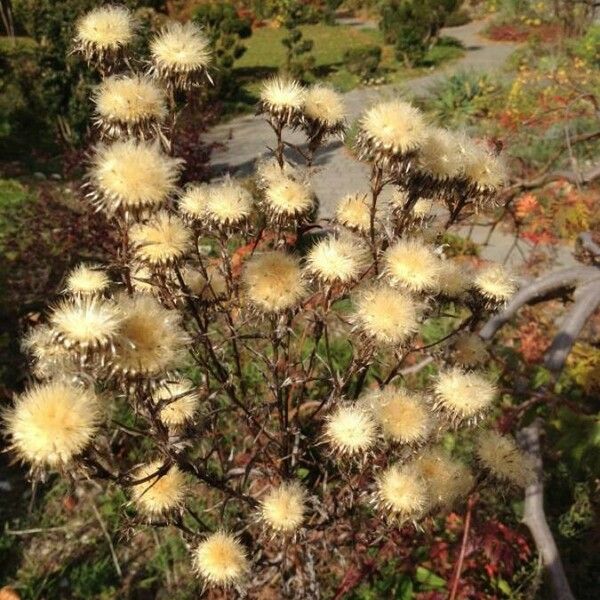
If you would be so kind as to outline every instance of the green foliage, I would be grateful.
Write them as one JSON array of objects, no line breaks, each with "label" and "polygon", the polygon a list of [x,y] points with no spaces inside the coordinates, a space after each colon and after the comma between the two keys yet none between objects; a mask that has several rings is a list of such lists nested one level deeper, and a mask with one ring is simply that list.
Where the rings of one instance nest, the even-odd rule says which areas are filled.
[{"label": "green foliage", "polygon": [[229,2],[211,2],[200,6],[194,11],[193,20],[204,28],[210,39],[214,55],[214,68],[212,72],[215,85],[210,91],[211,97],[222,100],[230,100],[237,94],[238,86],[232,70],[235,61],[242,57],[246,51],[246,46],[241,42],[252,35],[251,23],[248,19],[240,17],[234,4]]},{"label": "green foliage", "polygon": [[345,51],[343,60],[346,69],[351,73],[357,75],[363,80],[365,80],[376,75],[379,71],[382,55],[382,51],[381,46],[375,45],[362,46],[364,47],[350,48]]},{"label": "green foliage", "polygon": [[435,116],[438,122],[453,126],[459,126],[468,124],[473,120],[489,113],[494,96],[499,88],[488,75],[478,73],[462,71],[447,78],[435,85],[427,103],[427,107]]},{"label": "green foliage", "polygon": [[284,69],[286,74],[294,78],[301,80],[305,80],[315,66],[315,58],[310,53],[313,48],[313,40],[305,39],[300,27],[301,23],[306,22],[306,14],[307,8],[305,4],[296,0],[282,0],[281,6],[283,25],[287,31],[287,35],[282,39],[282,43],[286,50],[286,57]]},{"label": "green foliage", "polygon": [[600,25],[595,24],[589,27],[586,33],[583,37],[576,39],[573,43],[573,51],[575,55],[579,57],[592,66],[596,67],[600,67]]},{"label": "green foliage", "polygon": [[387,43],[394,44],[397,57],[408,66],[414,66],[422,63],[429,48],[433,46],[439,37],[439,33],[449,16],[459,6],[459,0],[385,0],[381,6],[381,16],[380,25]]}]

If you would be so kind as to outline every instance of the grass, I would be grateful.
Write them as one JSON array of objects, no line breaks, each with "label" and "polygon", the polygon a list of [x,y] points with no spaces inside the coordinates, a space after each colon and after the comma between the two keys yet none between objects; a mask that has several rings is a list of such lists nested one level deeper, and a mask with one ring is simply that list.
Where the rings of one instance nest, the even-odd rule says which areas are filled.
[{"label": "grass", "polygon": [[[375,44],[383,47],[381,69],[387,83],[396,83],[418,75],[430,68],[462,56],[463,50],[455,40],[444,38],[439,45],[432,48],[426,56],[422,67],[418,68],[408,69],[395,58],[393,46],[384,44],[382,33],[376,29],[361,29],[351,26],[316,24],[301,26],[304,38],[314,41],[313,54],[315,61],[315,79],[329,83],[342,92],[348,91],[362,84],[359,77],[348,72],[344,67],[344,54],[347,50]],[[240,84],[240,93],[236,110],[250,110],[255,104],[262,81],[275,73],[285,65],[285,49],[281,42],[286,35],[286,30],[281,28],[263,28],[254,31],[252,37],[246,40],[247,52],[236,62],[234,70]]]}]

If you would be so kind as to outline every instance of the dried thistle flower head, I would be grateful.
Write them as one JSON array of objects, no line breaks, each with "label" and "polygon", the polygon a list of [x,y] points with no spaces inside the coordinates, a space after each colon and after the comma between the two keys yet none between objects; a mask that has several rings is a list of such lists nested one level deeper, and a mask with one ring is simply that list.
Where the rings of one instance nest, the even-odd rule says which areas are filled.
[{"label": "dried thistle flower head", "polygon": [[309,273],[325,283],[332,283],[337,282],[348,283],[357,279],[367,266],[369,257],[367,248],[363,244],[362,240],[348,236],[336,237],[329,236],[315,243],[306,256],[306,267]]},{"label": "dried thistle flower head", "polygon": [[100,208],[111,214],[121,208],[126,211],[138,211],[145,208],[157,208],[164,204],[168,197],[174,193],[182,161],[164,154],[158,144],[128,139],[114,142],[110,145],[100,145],[96,150],[89,175],[92,191],[88,196]]},{"label": "dried thistle flower head", "polygon": [[262,500],[260,506],[260,515],[262,519],[271,530],[278,533],[288,534],[293,533],[302,525],[306,508],[306,492],[298,482],[285,482],[277,487],[270,489]]},{"label": "dried thistle flower head", "polygon": [[178,208],[183,217],[192,222],[202,223],[206,216],[206,211],[210,196],[211,188],[208,184],[200,184],[198,185],[191,185],[186,188],[179,200]]},{"label": "dried thistle flower head", "polygon": [[160,419],[167,425],[173,427],[180,426],[187,422],[192,420],[199,406],[200,398],[198,391],[190,380],[184,379],[166,382],[158,387],[153,393],[153,397],[155,401],[165,403],[159,412]]},{"label": "dried thistle flower head", "polygon": [[324,431],[325,438],[335,451],[341,454],[353,454],[362,453],[369,449],[375,444],[377,437],[377,426],[370,412],[362,406],[356,405],[343,405],[336,408],[327,418]]},{"label": "dried thistle flower head", "polygon": [[61,380],[56,380],[34,386],[16,399],[14,408],[8,410],[4,416],[6,430],[11,440],[11,447],[22,460],[29,463],[34,467],[46,467],[55,468],[67,465],[75,457],[86,449],[97,430],[100,422],[100,413],[98,400],[93,391]]},{"label": "dried thistle flower head", "polygon": [[439,274],[442,267],[441,261],[432,249],[419,240],[413,239],[401,239],[389,248],[384,254],[385,271],[390,281],[394,285],[402,287],[414,292],[425,292],[434,291],[437,287]]},{"label": "dried thistle flower head", "polygon": [[417,165],[418,169],[433,179],[441,181],[445,181],[456,178],[461,175],[462,162],[460,157],[459,142],[453,133],[445,129],[434,127],[429,127],[426,132],[419,152]]},{"label": "dried thistle flower head", "polygon": [[418,220],[423,220],[433,215],[434,203],[433,199],[427,198],[419,198],[414,204],[411,211],[413,217]]},{"label": "dried thistle flower head", "polygon": [[277,76],[264,83],[260,92],[259,111],[268,114],[275,121],[281,124],[296,124],[301,120],[306,94],[304,89],[301,84],[296,81]]},{"label": "dried thistle flower head", "polygon": [[202,542],[196,548],[193,552],[193,565],[197,574],[209,585],[228,587],[240,585],[250,570],[250,566],[245,549],[236,537],[224,531],[219,531],[210,535]]},{"label": "dried thistle flower head", "polygon": [[131,491],[133,500],[139,511],[151,519],[163,516],[182,507],[184,503],[187,489],[185,477],[182,471],[175,464],[162,473],[163,462],[155,461],[138,468],[134,474],[134,480],[146,479],[146,481],[132,486]]},{"label": "dried thistle flower head", "polygon": [[454,299],[457,299],[462,297],[472,285],[472,278],[470,270],[467,265],[461,263],[453,259],[442,260],[440,270],[438,274],[438,289],[441,295]]},{"label": "dried thistle flower head", "polygon": [[397,160],[411,156],[419,149],[425,136],[426,126],[420,111],[408,103],[400,100],[381,102],[367,111],[360,120],[357,142],[360,158],[379,161],[386,165],[392,160]]},{"label": "dried thistle flower head", "polygon": [[340,201],[336,209],[336,221],[344,226],[361,233],[367,233],[370,229],[370,208],[366,196],[359,194],[349,194]]},{"label": "dried thistle flower head", "polygon": [[152,65],[151,73],[176,88],[185,90],[201,83],[203,79],[211,81],[208,70],[212,57],[212,53],[209,40],[198,26],[189,20],[184,24],[176,22],[169,22],[150,43],[150,49]]},{"label": "dried thistle flower head", "polygon": [[116,345],[116,354],[113,359],[113,367],[116,371],[133,378],[141,375],[148,378],[164,377],[171,371],[180,366],[184,359],[186,346],[189,340],[180,323],[179,312],[163,308],[155,298],[146,294],[130,296],[123,295],[119,297],[118,304],[124,317],[119,338]]},{"label": "dried thistle flower head", "polygon": [[110,5],[94,9],[80,18],[76,25],[75,50],[81,53],[89,62],[94,61],[100,62],[114,56],[131,42],[134,36],[134,26],[131,12],[126,7]]},{"label": "dried thistle flower head", "polygon": [[497,307],[506,303],[514,294],[517,288],[515,281],[502,264],[492,263],[479,269],[476,273],[473,279],[473,285],[475,289],[484,299],[490,307]]},{"label": "dried thistle flower head", "polygon": [[341,95],[331,88],[322,84],[315,84],[309,88],[306,92],[303,110],[306,121],[310,124],[309,133],[315,134],[320,133],[326,133],[330,134],[343,133],[345,125],[345,120],[346,112],[343,99]]},{"label": "dried thistle flower head", "polygon": [[520,450],[515,441],[511,436],[501,434],[493,430],[480,431],[478,438],[476,451],[477,456],[484,468],[488,470],[494,477],[502,481],[524,488],[535,479],[535,466],[531,457]]},{"label": "dried thistle flower head", "polygon": [[418,328],[419,309],[416,303],[408,296],[386,285],[373,284],[364,289],[358,296],[356,301],[354,317],[357,327],[377,343],[385,345],[399,345],[406,341]]},{"label": "dried thistle flower head", "polygon": [[364,398],[364,402],[381,428],[385,437],[396,442],[404,444],[417,444],[425,441],[431,431],[432,421],[430,412],[426,405],[418,395],[411,393],[404,389],[391,385],[387,385],[383,389],[368,393]]},{"label": "dried thistle flower head", "polygon": [[154,283],[153,272],[147,265],[135,263],[131,268],[130,273],[131,284],[134,290],[139,293],[150,294],[154,294],[159,290],[158,286]]},{"label": "dried thistle flower head", "polygon": [[68,348],[72,348],[82,352],[106,349],[113,344],[117,335],[119,334],[122,322],[122,315],[118,307],[111,301],[105,300],[92,296],[85,296],[60,302],[50,316],[50,324],[55,333],[55,337]]},{"label": "dried thistle flower head", "polygon": [[264,199],[264,204],[268,212],[275,218],[286,218],[304,216],[314,208],[315,202],[314,195],[310,187],[307,183],[283,175],[280,177],[273,179],[265,190]]},{"label": "dried thistle flower head", "polygon": [[75,370],[76,365],[70,352],[61,344],[57,344],[55,332],[47,325],[38,325],[29,331],[22,341],[22,348],[24,352],[33,358],[33,374],[39,379],[44,380],[54,378],[58,372],[67,375]]},{"label": "dried thistle flower head", "polygon": [[470,422],[475,422],[490,408],[497,394],[497,389],[493,384],[477,373],[463,371],[457,368],[453,368],[439,374],[434,386],[434,391],[436,399],[435,407],[447,414],[451,421],[458,423],[465,421]]},{"label": "dried thistle flower head", "polygon": [[226,296],[228,291],[227,282],[217,265],[207,265],[206,270],[207,279],[204,275],[197,267],[193,268],[189,266],[184,267],[181,272],[185,283],[189,288],[192,294],[205,301],[209,302],[213,302]]},{"label": "dried thistle flower head", "polygon": [[264,189],[283,176],[293,180],[301,180],[302,178],[301,172],[285,161],[282,168],[274,158],[269,160],[263,160],[258,163],[256,170],[256,178],[258,187]]},{"label": "dried thistle flower head", "polygon": [[392,516],[402,521],[409,520],[416,520],[422,517],[430,506],[430,496],[428,487],[425,481],[413,464],[409,463],[404,465],[392,465],[381,474],[377,482],[377,495],[376,502],[381,508],[390,512]]},{"label": "dried thistle flower head", "polygon": [[248,300],[261,311],[269,313],[276,313],[293,308],[301,301],[306,291],[306,286],[298,260],[293,256],[281,251],[271,251],[260,254],[256,254],[248,260],[244,268],[242,278]]},{"label": "dried thistle flower head", "polygon": [[457,337],[453,345],[452,352],[452,357],[456,363],[469,367],[475,366],[485,362],[488,356],[487,347],[485,343],[479,335],[475,333],[471,333],[467,332],[462,334]]},{"label": "dried thistle flower head", "polygon": [[416,460],[416,466],[422,477],[428,484],[432,501],[435,505],[442,507],[448,507],[458,500],[465,497],[474,485],[474,478],[468,467],[461,462],[453,459],[441,448],[432,448],[420,454]]},{"label": "dried thistle flower head", "polygon": [[157,213],[146,223],[139,223],[133,226],[130,231],[130,240],[135,250],[135,256],[139,261],[153,266],[174,264],[182,259],[190,249],[192,241],[192,233],[181,218],[162,210]]},{"label": "dried thistle flower head", "polygon": [[506,179],[506,167],[503,161],[483,144],[464,136],[459,139],[458,148],[462,174],[472,186],[472,193],[480,196],[479,200],[485,200],[492,196],[503,186]]},{"label": "dried thistle flower head", "polygon": [[235,226],[241,224],[250,216],[252,209],[252,196],[243,186],[229,179],[227,179],[218,185],[211,186],[206,207],[206,217],[214,226],[224,228],[222,227]]},{"label": "dried thistle flower head", "polygon": [[104,79],[98,87],[94,96],[97,117],[96,122],[104,134],[113,137],[120,137],[124,135],[137,135],[147,138],[158,131],[157,125],[163,121],[167,113],[165,92],[148,77],[136,75],[127,76],[121,75],[114,75]]},{"label": "dried thistle flower head", "polygon": [[87,296],[100,295],[108,289],[110,282],[108,276],[104,270],[97,267],[80,264],[69,273],[66,284],[66,291],[71,294],[78,296]]}]

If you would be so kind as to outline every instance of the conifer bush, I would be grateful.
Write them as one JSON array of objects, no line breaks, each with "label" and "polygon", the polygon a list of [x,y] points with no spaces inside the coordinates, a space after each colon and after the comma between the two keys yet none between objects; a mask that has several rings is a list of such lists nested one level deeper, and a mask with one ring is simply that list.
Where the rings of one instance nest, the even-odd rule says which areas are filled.
[{"label": "conifer bush", "polygon": [[[486,347],[476,332],[479,322],[505,303],[516,287],[501,265],[487,265],[474,272],[444,254],[441,236],[449,227],[493,202],[505,176],[501,159],[484,144],[458,133],[432,127],[418,110],[400,99],[377,103],[360,118],[353,150],[370,169],[368,190],[341,198],[334,217],[318,228],[314,220],[317,199],[310,185],[313,161],[329,138],[343,136],[347,126],[343,100],[333,89],[276,78],[264,84],[258,110],[273,129],[273,158],[259,163],[251,183],[228,178],[216,183],[177,185],[182,161],[172,154],[173,96],[211,85],[210,43],[196,24],[168,24],[151,43],[151,63],[140,63],[127,53],[135,27],[126,9],[98,8],[76,23],[76,49],[104,78],[94,95],[96,138],[84,187],[91,211],[103,212],[113,225],[119,241],[108,264],[81,264],[68,274],[62,300],[49,307],[45,321],[27,333],[24,345],[32,360],[32,383],[3,417],[12,454],[29,466],[34,481],[54,471],[75,482],[87,477],[124,490],[137,512],[131,527],[177,527],[189,550],[189,565],[201,585],[256,595],[268,581],[280,587],[282,597],[317,598],[333,564],[352,563],[357,536],[369,547],[398,528],[412,536],[436,515],[460,504],[484,486],[525,486],[532,468],[511,437],[491,431],[486,423],[500,392],[482,367]],[[409,387],[402,370],[424,351],[436,349],[434,373],[423,387]],[[426,346],[419,335],[425,325],[443,314],[455,319],[452,332]],[[472,442],[469,456],[459,459],[443,447],[444,436],[458,430]],[[284,139],[291,129],[306,133],[306,145],[294,146]],[[118,451],[128,439],[136,453]],[[126,425],[114,415],[129,414]]]}]

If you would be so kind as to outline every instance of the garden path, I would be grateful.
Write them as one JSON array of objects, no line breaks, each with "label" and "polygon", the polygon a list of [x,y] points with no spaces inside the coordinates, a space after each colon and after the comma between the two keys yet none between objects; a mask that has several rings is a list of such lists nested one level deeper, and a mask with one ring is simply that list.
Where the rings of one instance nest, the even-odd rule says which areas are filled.
[{"label": "garden path", "polygon": [[[362,112],[380,98],[388,98],[397,95],[408,97],[426,94],[433,84],[447,76],[460,71],[481,71],[489,74],[499,71],[516,47],[514,43],[494,42],[482,36],[481,32],[486,25],[486,21],[474,21],[462,26],[445,28],[442,32],[461,41],[466,50],[463,57],[429,74],[397,84],[356,89],[344,94],[349,123],[353,122]],[[212,153],[212,166],[217,175],[229,174],[243,176],[250,175],[258,158],[270,155],[267,147],[275,142],[273,133],[266,121],[253,115],[246,115],[218,125],[208,132],[204,141],[221,144]],[[367,166],[353,159],[341,143],[334,140],[321,150],[311,181],[320,202],[319,216],[326,218],[331,216],[339,199],[348,193],[368,191],[368,171]],[[504,261],[513,244],[514,236],[495,230],[483,253],[485,259]],[[574,263],[571,253],[567,248],[559,248],[554,258],[555,266],[566,266]],[[519,264],[528,253],[526,248],[524,253],[512,251],[508,263]],[[473,234],[474,241],[483,241],[487,235],[487,228],[477,227]],[[302,143],[302,134],[286,135],[287,140],[293,143]]]}]

